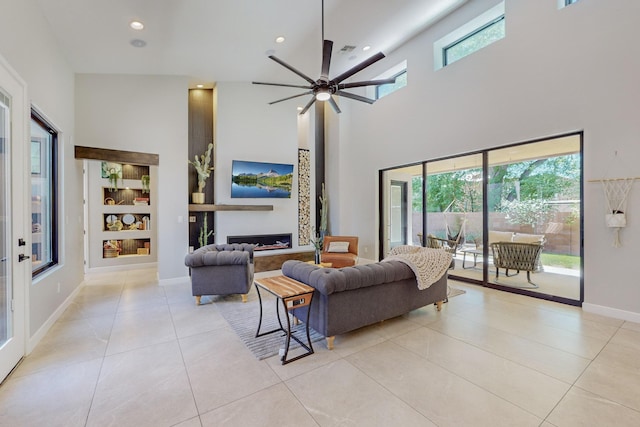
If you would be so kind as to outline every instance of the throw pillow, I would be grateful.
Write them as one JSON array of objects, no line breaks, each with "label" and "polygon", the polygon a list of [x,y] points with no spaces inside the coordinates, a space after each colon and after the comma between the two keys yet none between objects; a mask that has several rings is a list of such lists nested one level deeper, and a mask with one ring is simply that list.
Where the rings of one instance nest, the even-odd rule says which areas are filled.
[{"label": "throw pillow", "polygon": [[349,246],[349,242],[343,242],[332,241],[329,245],[327,252],[343,253],[347,253],[348,251]]}]

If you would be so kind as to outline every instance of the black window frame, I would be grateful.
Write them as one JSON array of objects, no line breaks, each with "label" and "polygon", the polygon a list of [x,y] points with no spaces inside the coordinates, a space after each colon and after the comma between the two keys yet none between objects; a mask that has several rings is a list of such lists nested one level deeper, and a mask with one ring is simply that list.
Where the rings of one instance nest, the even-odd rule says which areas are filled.
[{"label": "black window frame", "polygon": [[444,67],[452,63],[448,61],[447,52],[448,50],[465,41],[473,37],[479,33],[492,26],[500,22],[505,20],[505,14],[503,14],[481,26],[477,28],[473,31],[447,45],[442,48],[442,66]]},{"label": "black window frame", "polygon": [[[59,264],[59,249],[58,194],[58,131],[51,126],[40,113],[31,107],[31,120],[34,121],[51,135],[51,147],[50,151],[51,165],[51,178],[48,184],[48,189],[50,193],[51,237],[51,258],[52,259],[32,270],[32,278],[35,278],[43,273]],[[31,196],[31,180],[29,193]]]}]

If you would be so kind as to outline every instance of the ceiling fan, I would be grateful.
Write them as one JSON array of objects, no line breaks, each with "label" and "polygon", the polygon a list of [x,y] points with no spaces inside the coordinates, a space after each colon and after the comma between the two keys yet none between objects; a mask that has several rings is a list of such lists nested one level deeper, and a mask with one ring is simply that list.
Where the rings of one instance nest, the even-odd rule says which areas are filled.
[{"label": "ceiling fan", "polygon": [[324,39],[324,0],[322,0],[322,32],[323,46],[321,71],[319,79],[315,80],[273,55],[269,55],[269,58],[306,80],[309,85],[302,85],[260,82],[251,82],[254,84],[309,89],[302,93],[277,100],[269,103],[270,105],[291,99],[307,95],[313,95],[309,101],[299,114],[304,114],[312,106],[315,101],[328,101],[336,113],[341,113],[340,109],[335,101],[334,96],[339,96],[367,103],[373,104],[376,100],[359,95],[347,92],[342,89],[395,83],[395,77],[386,79],[362,81],[349,83],[341,83],[345,80],[385,57],[383,53],[379,52],[371,57],[334,78],[329,78],[333,41]]}]

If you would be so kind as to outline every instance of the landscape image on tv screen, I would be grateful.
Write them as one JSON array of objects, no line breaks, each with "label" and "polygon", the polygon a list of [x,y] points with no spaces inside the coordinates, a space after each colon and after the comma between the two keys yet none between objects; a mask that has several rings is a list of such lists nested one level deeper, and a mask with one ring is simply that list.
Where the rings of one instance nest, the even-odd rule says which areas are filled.
[{"label": "landscape image on tv screen", "polygon": [[232,165],[232,179],[231,198],[290,198],[291,194],[293,171],[293,165],[289,164],[283,164],[243,161],[233,160]]}]

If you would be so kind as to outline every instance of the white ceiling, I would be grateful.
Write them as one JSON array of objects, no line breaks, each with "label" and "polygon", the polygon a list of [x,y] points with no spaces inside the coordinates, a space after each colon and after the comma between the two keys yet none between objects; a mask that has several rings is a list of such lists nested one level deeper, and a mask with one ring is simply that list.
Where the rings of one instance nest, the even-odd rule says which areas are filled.
[{"label": "white ceiling", "polygon": [[[268,51],[314,79],[319,78],[322,48],[321,41],[322,0],[37,0],[75,73],[92,73],[184,75],[189,77],[191,84],[221,81],[275,81],[283,83],[304,83],[298,77],[266,57]],[[331,77],[354,66],[378,51],[389,52],[469,0],[325,0],[325,38],[334,41]],[[142,21],[146,26],[142,31],[133,31],[128,25],[133,19]],[[142,48],[132,47],[131,39],[142,39],[148,44]],[[353,45],[357,48],[350,54],[338,53],[344,45]],[[287,39],[283,44],[275,44],[275,38],[282,35]],[[361,48],[369,44],[371,48],[366,54]]]}]

